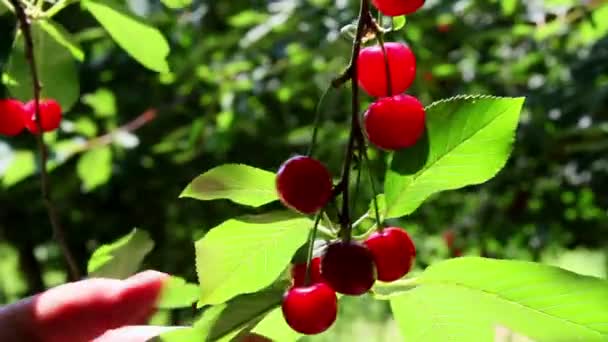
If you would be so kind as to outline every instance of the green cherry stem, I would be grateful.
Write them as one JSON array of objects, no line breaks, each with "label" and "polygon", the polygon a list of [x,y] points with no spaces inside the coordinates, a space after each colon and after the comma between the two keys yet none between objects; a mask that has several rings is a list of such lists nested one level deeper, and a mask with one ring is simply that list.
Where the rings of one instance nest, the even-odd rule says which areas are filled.
[{"label": "green cherry stem", "polygon": [[377,229],[382,232],[383,226],[379,210],[378,199],[378,194],[372,172],[372,168],[371,163],[368,156],[367,147],[363,146],[362,149],[362,157],[367,167],[367,171],[372,191],[373,199],[372,201],[374,206],[375,218],[377,222]]},{"label": "green cherry stem", "polygon": [[314,245],[317,229],[322,216],[322,212],[319,212],[316,216],[315,221],[313,227],[310,232],[308,240],[307,261],[306,273],[305,278],[305,285],[310,285],[310,281],[311,279],[310,275],[311,263],[312,258],[314,249]]},{"label": "green cherry stem", "polygon": [[318,132],[322,115],[322,105],[325,99],[329,92],[333,88],[330,84],[322,94],[316,106],[315,118],[313,125],[313,131],[310,144],[307,152],[307,156],[312,156],[316,143],[318,136]]}]

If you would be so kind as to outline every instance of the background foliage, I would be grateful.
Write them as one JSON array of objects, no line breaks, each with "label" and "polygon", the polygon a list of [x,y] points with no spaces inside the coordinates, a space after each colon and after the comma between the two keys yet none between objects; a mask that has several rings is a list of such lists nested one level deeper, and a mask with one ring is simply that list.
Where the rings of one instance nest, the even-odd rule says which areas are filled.
[{"label": "background foliage", "polygon": [[[68,7],[53,18],[55,23],[34,26],[35,36],[50,42],[38,53],[53,72],[42,77],[60,77],[66,85],[47,90],[70,109],[60,132],[47,137],[53,152],[51,178],[71,247],[84,267],[95,248],[141,227],[157,243],[144,265],[195,281],[194,240],[229,217],[281,208],[276,202],[259,209],[246,209],[228,201],[201,202],[179,196],[186,185],[201,173],[223,163],[243,163],[271,171],[293,153],[306,151],[316,102],[331,79],[346,65],[351,43],[339,31],[356,16],[355,2],[343,0],[162,1],[131,0],[125,4],[91,0]],[[419,249],[419,268],[453,255],[456,247],[466,255],[541,261],[599,277],[607,276],[608,202],[605,189],[608,173],[608,125],[605,114],[608,109],[608,63],[608,2],[596,0],[583,3],[572,0],[532,1],[428,0],[423,10],[409,18],[403,31],[391,34],[388,39],[408,42],[418,58],[418,77],[410,92],[426,103],[460,94],[487,94],[527,98],[511,160],[498,176],[488,183],[431,197],[414,215],[396,221],[412,232]],[[65,280],[63,263],[54,244],[39,193],[33,139],[24,134],[16,139],[0,140],[0,302],[10,302]],[[334,340],[336,336],[378,340],[395,338],[397,331],[389,317],[388,304],[364,297],[341,300],[341,315],[335,328],[313,340]],[[323,108],[326,119],[321,128],[317,155],[338,175],[348,127],[349,91],[330,91]],[[8,60],[14,18],[0,5],[0,63],[6,63],[3,78],[9,87],[19,68]],[[144,25],[135,26],[116,40],[115,26],[132,17],[160,29],[161,37]],[[192,310],[163,311],[156,319],[183,323],[192,318]],[[371,192],[366,189],[356,210],[360,215],[367,209]],[[377,175],[384,174],[381,154],[373,156]],[[447,230],[456,237],[451,251],[442,239]],[[116,131],[117,127],[143,121],[131,131]],[[56,30],[69,39],[56,39]]]}]

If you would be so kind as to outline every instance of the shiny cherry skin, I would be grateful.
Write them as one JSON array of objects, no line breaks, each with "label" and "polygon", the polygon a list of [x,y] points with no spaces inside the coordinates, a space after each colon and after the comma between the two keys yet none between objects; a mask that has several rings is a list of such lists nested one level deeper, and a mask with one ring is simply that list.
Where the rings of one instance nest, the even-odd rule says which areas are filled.
[{"label": "shiny cherry skin", "polygon": [[[39,106],[42,130],[44,132],[50,132],[56,130],[59,126],[62,119],[62,109],[59,103],[52,99],[44,99],[39,102]],[[39,132],[38,126],[36,122],[35,103],[33,100],[25,103],[25,109],[27,113],[25,123],[26,126],[29,131],[34,134],[38,134]]]},{"label": "shiny cherry skin", "polygon": [[[291,271],[293,282],[293,286],[296,287],[305,286],[307,263],[299,263],[293,265]],[[310,284],[314,284],[320,282],[324,282],[320,271],[321,257],[316,257],[311,260],[310,279]]]},{"label": "shiny cherry skin", "polygon": [[315,159],[305,156],[295,156],[283,163],[278,172],[276,178],[276,186],[279,197],[283,204],[290,208],[305,214],[313,214],[325,206],[331,198],[333,185],[330,173],[322,163]]},{"label": "shiny cherry skin", "polygon": [[401,278],[411,270],[416,254],[415,246],[412,240],[405,230],[397,227],[389,227],[379,231],[375,232],[366,239],[364,243],[372,253],[377,271],[377,279],[386,282],[391,282]]},{"label": "shiny cherry skin", "polygon": [[309,286],[297,287],[292,287],[285,293],[282,304],[282,310],[285,320],[292,329],[302,334],[311,335],[320,333],[328,329],[335,321],[337,317],[337,299],[335,291],[325,283],[317,283]]},{"label": "shiny cherry skin", "polygon": [[354,241],[347,242],[337,241],[329,244],[324,253],[321,260],[321,274],[323,278],[336,292],[348,295],[360,295],[369,291],[375,282],[375,268],[372,254],[364,245]]},{"label": "shiny cherry skin", "polygon": [[426,0],[372,0],[373,5],[383,14],[387,16],[395,16],[408,15],[413,13],[420,9],[424,4]]},{"label": "shiny cherry skin", "polygon": [[0,99],[0,134],[7,136],[14,136],[20,133],[25,127],[25,122],[26,112],[23,103],[17,100],[11,99]]},{"label": "shiny cherry skin", "polygon": [[423,135],[425,128],[425,110],[423,106],[415,97],[404,94],[391,97],[382,98],[373,103],[364,115],[364,126],[367,137],[370,142],[380,148],[386,150],[397,150],[409,147],[415,144]]},{"label": "shiny cherry skin", "polygon": [[408,46],[402,43],[389,42],[384,44],[390,72],[391,90],[392,94],[388,94],[387,83],[386,65],[383,51],[379,45],[367,47],[360,51],[358,59],[358,84],[362,88],[370,95],[374,97],[382,97],[405,92],[411,85],[415,79],[416,71],[416,60],[414,55]]}]

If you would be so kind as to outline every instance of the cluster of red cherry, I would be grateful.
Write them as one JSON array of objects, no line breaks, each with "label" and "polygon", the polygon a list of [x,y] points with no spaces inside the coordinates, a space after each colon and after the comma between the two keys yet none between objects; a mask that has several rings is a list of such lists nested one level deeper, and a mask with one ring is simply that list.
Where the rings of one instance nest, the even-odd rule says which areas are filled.
[{"label": "cluster of red cherry", "polygon": [[[35,106],[35,101],[32,100],[24,104],[20,101],[15,99],[0,99],[0,135],[15,136],[27,128],[27,130],[34,134],[39,134],[39,127],[36,121]],[[39,102],[39,112],[41,120],[40,125],[43,132],[48,132],[53,131],[59,127],[62,117],[62,110],[60,105],[55,100],[49,99],[44,99]]]},{"label": "cluster of red cherry", "polygon": [[[282,305],[285,320],[295,331],[305,334],[316,334],[327,330],[337,318],[337,293],[348,295],[360,295],[369,291],[376,280],[387,282],[394,281],[409,273],[416,255],[416,248],[409,235],[400,227],[383,227],[378,221],[378,230],[372,234],[362,243],[351,240],[351,236],[329,243],[320,256],[312,259],[309,264],[295,264],[292,269],[293,284],[285,294]],[[364,130],[369,142],[381,149],[392,151],[410,147],[416,143],[425,131],[425,111],[423,106],[415,97],[403,94],[410,86],[415,78],[416,62],[414,55],[407,45],[399,43],[387,43],[382,45],[367,47],[360,51],[357,63],[358,84],[370,95],[377,98],[364,115]],[[323,209],[334,196],[334,189],[330,173],[322,163],[308,156],[295,156],[283,163],[277,174],[276,181],[277,191],[283,204],[292,209],[305,214],[314,214]],[[413,13],[424,4],[424,0],[373,0],[373,4],[386,16],[397,16]]]}]

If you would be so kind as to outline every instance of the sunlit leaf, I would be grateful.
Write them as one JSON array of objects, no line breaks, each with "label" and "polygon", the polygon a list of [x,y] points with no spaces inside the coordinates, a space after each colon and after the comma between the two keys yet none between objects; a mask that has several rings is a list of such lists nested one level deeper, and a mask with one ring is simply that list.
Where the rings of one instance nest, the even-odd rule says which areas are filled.
[{"label": "sunlit leaf", "polygon": [[110,146],[103,146],[105,147],[96,148],[86,152],[80,158],[77,165],[77,173],[83,183],[83,187],[84,191],[92,191],[97,187],[106,183],[110,179],[112,172],[112,152]]},{"label": "sunlit leaf", "polygon": [[418,287],[405,292],[398,292],[391,299],[391,307],[405,340],[418,341],[492,341],[497,335],[497,328],[506,328],[520,336],[537,341],[606,341],[608,336],[608,282],[601,279],[579,275],[559,268],[529,262],[498,260],[479,258],[456,258],[430,266],[417,280]]},{"label": "sunlit leaf", "polygon": [[239,204],[257,207],[269,203],[278,199],[275,184],[275,174],[271,172],[240,164],[226,164],[212,169],[194,179],[179,196],[204,200],[227,199]]},{"label": "sunlit leaf", "polygon": [[116,43],[137,61],[147,68],[155,71],[164,73],[169,72],[169,66],[166,59],[170,51],[169,44],[159,30],[153,27],[131,14],[120,4],[112,0],[87,0],[82,2],[83,6],[94,16],[107,31]]},{"label": "sunlit leaf", "polygon": [[445,190],[457,189],[469,185],[482,183],[493,177],[505,164],[510,154],[524,98],[503,98],[472,96],[466,97],[462,96],[434,103],[427,108],[426,134],[414,147],[394,153],[385,180],[386,218],[392,218],[407,215],[417,209],[420,204],[432,194]]},{"label": "sunlit leaf", "polygon": [[150,238],[148,233],[138,229],[134,229],[131,233],[110,244],[104,245],[100,247],[92,254],[87,267],[89,277],[104,277],[109,278],[124,279],[137,272],[144,258],[154,247],[154,243]]},{"label": "sunlit leaf", "polygon": [[222,303],[240,294],[252,293],[262,289],[272,284],[286,268],[297,249],[305,243],[312,224],[310,219],[285,212],[277,212],[256,216],[250,216],[229,220],[214,228],[196,243],[196,265],[201,290],[199,305],[205,305]]}]

